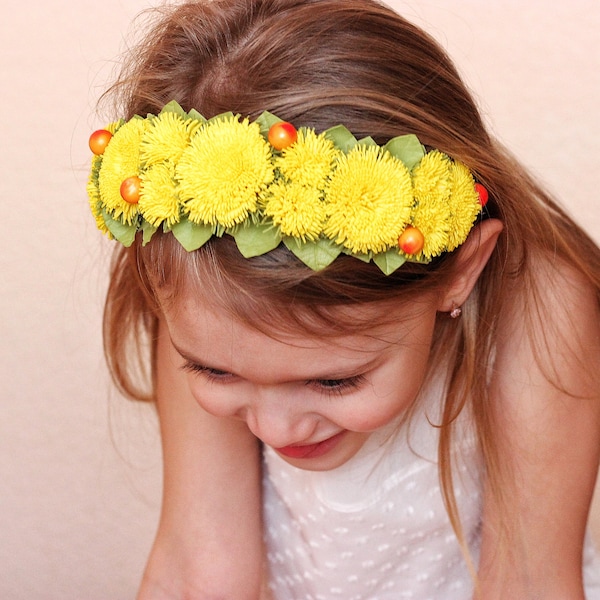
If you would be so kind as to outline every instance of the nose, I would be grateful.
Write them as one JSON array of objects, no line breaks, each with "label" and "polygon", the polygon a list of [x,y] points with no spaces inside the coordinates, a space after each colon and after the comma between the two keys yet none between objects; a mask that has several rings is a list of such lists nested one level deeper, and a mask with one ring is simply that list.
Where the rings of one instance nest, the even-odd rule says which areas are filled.
[{"label": "nose", "polygon": [[304,410],[301,404],[301,399],[289,399],[276,390],[262,388],[256,392],[245,407],[243,417],[248,427],[253,434],[267,445],[276,448],[299,444],[309,440],[316,430],[318,423],[317,416]]}]

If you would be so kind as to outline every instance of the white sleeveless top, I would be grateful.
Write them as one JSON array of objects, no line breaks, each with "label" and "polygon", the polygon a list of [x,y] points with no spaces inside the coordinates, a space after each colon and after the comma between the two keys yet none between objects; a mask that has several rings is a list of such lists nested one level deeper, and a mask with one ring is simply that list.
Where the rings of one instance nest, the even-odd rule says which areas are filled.
[{"label": "white sleeveless top", "polygon": [[[275,600],[469,600],[472,594],[471,578],[442,501],[438,478],[437,455],[438,430],[429,423],[424,409],[408,426],[398,428],[395,424],[372,435],[356,456],[340,467],[331,471],[315,472],[298,469],[285,462],[271,449],[265,449],[264,506],[265,535],[270,573],[270,586]],[[475,564],[478,558],[482,501],[480,466],[473,437],[462,423],[462,430],[456,437],[460,453],[455,470],[455,485],[462,526]],[[600,600],[600,561],[588,543],[585,568],[587,600]]]}]

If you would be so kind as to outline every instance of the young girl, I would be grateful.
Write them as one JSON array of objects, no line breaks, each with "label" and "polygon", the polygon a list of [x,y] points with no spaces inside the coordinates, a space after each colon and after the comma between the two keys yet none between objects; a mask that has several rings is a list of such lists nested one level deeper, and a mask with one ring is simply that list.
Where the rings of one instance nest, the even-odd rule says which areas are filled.
[{"label": "young girl", "polygon": [[92,135],[93,165],[88,191],[99,228],[118,240],[105,312],[106,354],[116,382],[128,396],[157,402],[164,450],[164,495],[160,524],[138,600],[273,597],[277,599],[600,599],[600,568],[585,529],[600,455],[600,329],[599,322],[600,251],[486,131],[476,107],[446,55],[427,35],[375,0],[204,0],[165,9],[118,81],[121,120]]}]

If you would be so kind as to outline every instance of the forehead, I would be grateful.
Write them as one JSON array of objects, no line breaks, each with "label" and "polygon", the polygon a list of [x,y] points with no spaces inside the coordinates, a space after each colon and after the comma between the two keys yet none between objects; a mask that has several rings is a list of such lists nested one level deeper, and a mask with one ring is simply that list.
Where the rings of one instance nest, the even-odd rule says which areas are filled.
[{"label": "forehead", "polygon": [[[435,308],[430,304],[395,309],[396,317],[390,319],[390,307],[339,307],[336,317],[344,322],[346,333],[334,333],[324,327],[317,331],[308,332],[299,326],[286,329],[262,327],[258,328],[237,318],[225,309],[220,308],[197,295],[188,294],[169,304],[164,312],[173,344],[186,359],[219,369],[239,371],[259,368],[286,371],[310,369],[312,374],[320,363],[326,366],[328,372],[365,364],[396,344],[429,344],[435,318]],[[358,327],[354,332],[353,324],[368,321],[373,323],[372,328]],[[386,311],[386,322],[375,325],[382,311]],[[268,324],[268,307],[263,307],[265,314],[260,316],[263,323]]]},{"label": "forehead", "polygon": [[188,330],[200,327],[214,330],[227,322],[229,327],[245,326],[248,334],[256,332],[290,343],[302,339],[312,344],[323,339],[342,341],[347,338],[364,337],[388,337],[389,332],[394,332],[394,337],[415,327],[422,320],[428,320],[437,309],[437,300],[434,293],[421,293],[379,302],[321,306],[317,304],[308,305],[292,302],[274,304],[269,297],[249,295],[237,289],[235,294],[213,296],[195,286],[187,286],[180,289],[176,297],[156,291],[162,311],[169,322],[184,324]]}]

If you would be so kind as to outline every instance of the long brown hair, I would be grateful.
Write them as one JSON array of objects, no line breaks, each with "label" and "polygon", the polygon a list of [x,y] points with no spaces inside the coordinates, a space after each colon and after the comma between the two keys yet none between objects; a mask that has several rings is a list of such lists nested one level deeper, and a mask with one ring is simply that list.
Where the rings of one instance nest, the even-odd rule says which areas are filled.
[{"label": "long brown hair", "polygon": [[[536,313],[535,257],[551,254],[581,272],[596,288],[600,288],[600,254],[594,243],[579,229],[486,130],[474,102],[445,52],[425,33],[376,0],[204,0],[162,9],[140,46],[133,51],[115,87],[119,117],[157,113],[169,100],[176,100],[186,111],[194,108],[207,117],[228,111],[254,117],[266,109],[296,124],[321,130],[342,123],[358,137],[370,135],[380,144],[397,135],[415,133],[425,145],[437,148],[468,165],[492,195],[486,214],[503,220],[504,228],[494,252],[464,308],[460,322],[439,317],[432,353],[432,363],[442,353],[450,359],[439,451],[441,481],[450,517],[460,537],[450,461],[452,424],[457,414],[467,405],[473,416],[492,489],[501,501],[504,464],[498,450],[486,376],[492,363],[495,329],[509,294],[521,296],[533,319]],[[214,300],[246,321],[260,327],[268,326],[257,306],[269,306],[269,326],[289,324],[315,332],[323,323],[341,333],[359,325],[337,322],[329,309],[335,306],[389,301],[409,291],[437,289],[451,275],[454,256],[449,254],[428,267],[403,267],[387,278],[373,266],[348,257],[339,258],[323,272],[311,272],[283,248],[251,260],[242,259],[230,238],[214,239],[197,252],[187,253],[168,235],[157,235],[145,248],[137,240],[130,249],[116,249],[105,313],[105,345],[107,358],[116,383],[125,394],[136,399],[153,399],[154,341],[160,315],[154,288],[165,285],[175,294],[182,286],[200,282]],[[140,385],[139,369],[147,373],[150,385]]]}]

